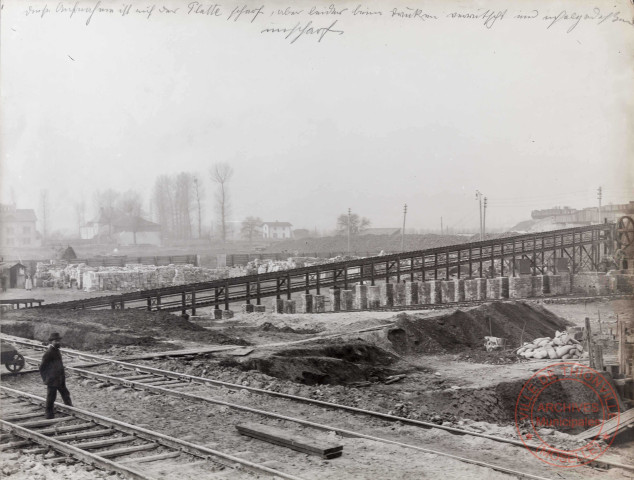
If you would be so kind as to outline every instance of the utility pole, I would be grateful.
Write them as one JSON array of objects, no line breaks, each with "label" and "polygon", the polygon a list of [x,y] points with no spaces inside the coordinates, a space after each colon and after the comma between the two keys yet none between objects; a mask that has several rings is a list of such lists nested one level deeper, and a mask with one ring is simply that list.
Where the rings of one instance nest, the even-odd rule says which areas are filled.
[{"label": "utility pole", "polygon": [[407,204],[404,204],[403,217],[403,224],[402,235],[401,248],[401,252],[404,252],[404,238],[405,232],[406,218],[407,208]]},{"label": "utility pole", "polygon": [[602,215],[602,187],[600,186],[599,185],[597,193],[598,203],[599,224],[603,222]]},{"label": "utility pole", "polygon": [[479,202],[479,218],[480,224],[479,222],[480,232],[480,241],[484,240],[483,239],[483,230],[482,199],[482,193],[478,190],[476,190],[476,198]]},{"label": "utility pole", "polygon": [[484,240],[486,233],[486,215],[487,201],[487,197],[484,197],[483,213],[482,224],[482,236]]},{"label": "utility pole", "polygon": [[348,232],[347,247],[348,255],[350,255],[351,249],[351,210],[352,209],[348,208]]}]

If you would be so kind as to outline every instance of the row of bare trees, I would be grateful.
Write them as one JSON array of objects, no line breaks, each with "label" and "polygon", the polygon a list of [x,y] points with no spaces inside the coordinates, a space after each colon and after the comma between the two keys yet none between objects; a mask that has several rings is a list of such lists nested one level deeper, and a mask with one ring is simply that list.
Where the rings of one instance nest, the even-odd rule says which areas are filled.
[{"label": "row of bare trees", "polygon": [[[205,192],[203,181],[198,174],[185,172],[171,175],[162,175],[157,177],[152,194],[152,206],[157,223],[161,225],[163,237],[173,239],[183,239],[202,238],[204,234],[203,229],[204,220],[203,207]],[[215,203],[222,241],[226,242],[228,229],[227,225],[230,209],[228,185],[233,175],[233,169],[229,164],[222,162],[213,165],[209,172],[211,180],[217,185]]]},{"label": "row of bare trees", "polygon": [[[155,180],[150,199],[148,211],[143,208],[144,200],[136,190],[121,192],[111,189],[99,190],[93,193],[94,214],[90,217],[108,226],[108,236],[112,235],[115,222],[125,219],[126,227],[131,229],[136,243],[136,234],[145,218],[151,218],[161,226],[161,232],[164,239],[185,240],[204,237],[210,232],[203,227],[209,224],[209,217],[203,210],[205,203],[205,191],[203,179],[198,173],[182,172],[175,174],[160,174]],[[213,164],[208,173],[210,179],[215,186],[214,206],[218,228],[218,235],[224,244],[228,239],[231,208],[229,186],[234,174],[232,166],[224,162]],[[252,243],[255,237],[259,236],[263,222],[259,217],[248,216],[241,224],[240,236]],[[47,236],[50,201],[47,190],[41,190],[40,195],[39,210],[43,236]],[[77,228],[77,233],[81,235],[81,227],[85,225],[88,219],[86,201],[82,195],[73,205]]]}]

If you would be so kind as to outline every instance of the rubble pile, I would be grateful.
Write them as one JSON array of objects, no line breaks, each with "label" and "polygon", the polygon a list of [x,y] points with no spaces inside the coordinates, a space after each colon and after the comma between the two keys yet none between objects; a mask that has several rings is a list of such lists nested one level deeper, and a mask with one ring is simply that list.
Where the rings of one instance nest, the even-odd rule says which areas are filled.
[{"label": "rubble pile", "polygon": [[532,343],[526,343],[517,350],[517,354],[525,358],[543,359],[547,358],[552,359],[576,359],[581,358],[584,354],[584,350],[582,344],[571,335],[562,331],[557,331],[554,338],[546,337],[534,339]]},{"label": "rubble pile", "polygon": [[317,265],[327,264],[362,258],[354,256],[337,256],[332,258],[304,257],[290,257],[286,260],[256,259],[249,262],[246,266],[247,274],[261,274]]},{"label": "rubble pile", "polygon": [[34,275],[35,285],[41,287],[68,288],[81,285],[82,281],[82,277],[85,272],[95,270],[95,267],[90,267],[85,264],[64,264],[37,262],[36,267],[36,271]]}]

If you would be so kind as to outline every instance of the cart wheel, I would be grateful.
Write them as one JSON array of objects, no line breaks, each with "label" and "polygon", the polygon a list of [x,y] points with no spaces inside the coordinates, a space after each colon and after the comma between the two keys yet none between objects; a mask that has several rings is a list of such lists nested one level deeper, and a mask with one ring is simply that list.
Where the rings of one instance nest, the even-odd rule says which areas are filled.
[{"label": "cart wheel", "polygon": [[12,373],[16,373],[20,371],[24,367],[25,363],[24,357],[20,353],[15,353],[10,360],[5,363],[6,368]]}]

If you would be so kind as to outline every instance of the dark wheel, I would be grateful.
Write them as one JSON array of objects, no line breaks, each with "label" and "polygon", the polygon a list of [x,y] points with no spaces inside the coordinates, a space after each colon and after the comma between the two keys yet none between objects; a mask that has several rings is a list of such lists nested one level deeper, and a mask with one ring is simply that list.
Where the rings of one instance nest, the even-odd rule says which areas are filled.
[{"label": "dark wheel", "polygon": [[628,247],[634,243],[634,220],[628,216],[624,216],[619,219],[617,223],[617,239],[616,239],[620,249],[624,249]]},{"label": "dark wheel", "polygon": [[6,368],[12,373],[16,373],[20,371],[24,367],[25,363],[24,357],[20,353],[15,353],[10,360],[5,363]]}]

